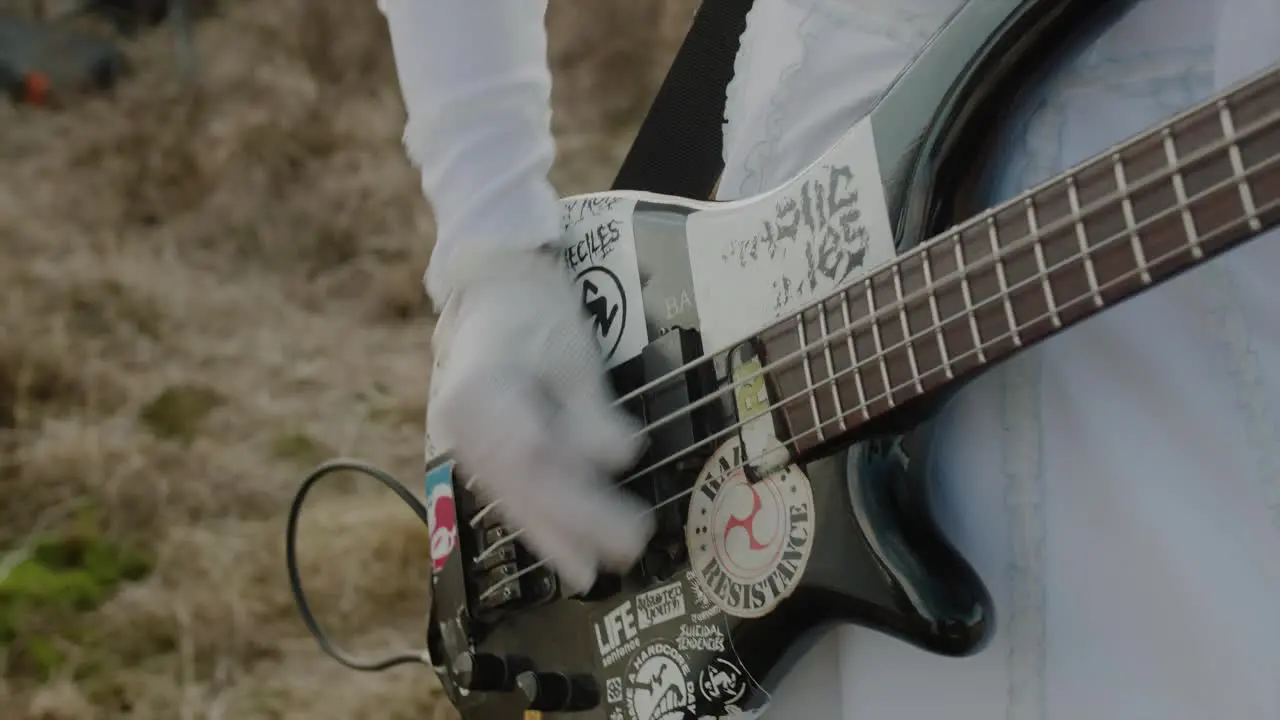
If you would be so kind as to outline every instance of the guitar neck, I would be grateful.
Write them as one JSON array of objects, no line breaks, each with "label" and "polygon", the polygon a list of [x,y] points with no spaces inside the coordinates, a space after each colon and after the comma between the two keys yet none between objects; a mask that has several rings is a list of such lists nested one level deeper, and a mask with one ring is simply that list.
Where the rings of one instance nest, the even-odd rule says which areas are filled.
[{"label": "guitar neck", "polygon": [[1280,69],[1274,69],[946,232],[759,335],[757,342],[778,409],[779,434],[797,459],[906,402],[933,393],[1241,243],[1280,221]]}]

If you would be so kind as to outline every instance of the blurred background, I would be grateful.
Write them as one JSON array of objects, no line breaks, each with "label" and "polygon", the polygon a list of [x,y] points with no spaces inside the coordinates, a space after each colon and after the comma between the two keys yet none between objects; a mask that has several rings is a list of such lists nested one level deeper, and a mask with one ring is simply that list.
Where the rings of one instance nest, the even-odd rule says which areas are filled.
[{"label": "blurred background", "polygon": [[[165,2],[0,0],[0,190],[0,720],[363,718],[416,720],[453,717],[428,667],[411,667],[368,676],[346,670],[321,653],[297,617],[286,581],[283,555],[285,512],[303,473],[336,453],[368,458],[419,490],[431,316],[419,282],[433,243],[432,218],[399,144],[404,118],[384,21],[373,0],[190,0],[181,24]],[[691,18],[696,0],[552,0],[549,16],[559,157],[552,179],[565,195],[607,188]],[[308,503],[301,540],[304,583],[323,623],[346,647],[370,653],[422,645],[427,605],[427,532],[406,507],[370,480],[331,482]]]}]

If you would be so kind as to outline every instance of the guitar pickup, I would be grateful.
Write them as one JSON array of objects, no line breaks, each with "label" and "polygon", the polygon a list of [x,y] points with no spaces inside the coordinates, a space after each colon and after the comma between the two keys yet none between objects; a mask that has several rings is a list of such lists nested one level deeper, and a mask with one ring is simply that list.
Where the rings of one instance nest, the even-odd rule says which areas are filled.
[{"label": "guitar pickup", "polygon": [[647,389],[639,396],[640,416],[649,430],[650,447],[637,466],[648,471],[627,486],[654,506],[657,530],[649,551],[640,563],[643,574],[660,579],[668,576],[683,555],[684,527],[688,504],[687,493],[692,486],[694,477],[714,449],[706,440],[720,414],[718,405],[712,402],[693,407],[715,387],[714,367],[708,362],[701,362],[702,346],[698,331],[676,328],[662,335],[648,345],[638,358],[639,386]]}]

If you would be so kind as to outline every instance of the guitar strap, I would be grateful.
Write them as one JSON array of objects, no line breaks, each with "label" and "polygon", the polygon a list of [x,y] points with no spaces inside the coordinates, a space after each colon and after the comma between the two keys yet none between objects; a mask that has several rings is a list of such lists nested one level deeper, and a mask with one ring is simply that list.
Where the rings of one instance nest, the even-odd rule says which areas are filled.
[{"label": "guitar strap", "polygon": [[732,78],[740,37],[746,28],[746,17],[754,0],[703,0],[663,82],[614,181],[613,190],[645,191],[694,199],[710,199],[723,168],[722,136],[727,86]]}]

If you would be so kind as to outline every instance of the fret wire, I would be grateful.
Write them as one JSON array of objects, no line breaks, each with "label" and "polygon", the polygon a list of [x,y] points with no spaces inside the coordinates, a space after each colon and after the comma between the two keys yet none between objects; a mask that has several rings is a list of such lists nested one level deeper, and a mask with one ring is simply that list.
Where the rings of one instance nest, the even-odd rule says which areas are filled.
[{"label": "fret wire", "polygon": [[960,277],[960,284],[966,312],[974,345],[978,352],[979,363],[986,364],[986,358],[980,331],[976,318],[976,310],[972,298],[966,259],[963,247],[962,237],[958,229],[955,234],[955,254],[957,262],[957,273]]},{"label": "fret wire", "polygon": [[1101,308],[1104,304],[1100,291],[1096,272],[1087,237],[1087,233],[1083,223],[1079,218],[1081,214],[1081,209],[1078,191],[1074,173],[1066,178],[1070,206],[1072,214],[1075,219],[1074,226],[1079,246],[1085,267],[1087,279],[1095,308]]},{"label": "fret wire", "polygon": [[[868,277],[865,283],[869,315],[871,322],[872,335],[881,376],[885,388],[892,387],[883,348],[873,288],[873,277]],[[896,404],[892,392],[888,392],[888,405],[893,408]]]},{"label": "fret wire", "polygon": [[1225,100],[1220,100],[1218,104],[1220,121],[1225,137],[1230,143],[1228,147],[1229,157],[1234,174],[1239,178],[1237,186],[1243,207],[1247,215],[1250,229],[1256,233],[1261,231],[1262,224],[1258,214],[1253,195],[1252,189],[1248,182],[1240,150],[1235,138],[1236,134],[1234,124],[1234,119],[1228,104]]},{"label": "fret wire", "polygon": [[865,421],[870,419],[869,404],[866,400],[861,371],[859,367],[858,355],[855,349],[853,325],[850,312],[848,291],[847,289],[840,292],[842,318],[847,332],[845,336],[850,354],[852,372],[859,404]]},{"label": "fret wire", "polygon": [[934,335],[936,340],[945,377],[949,380],[953,379],[954,375],[946,342],[933,280],[931,264],[931,255],[927,252],[921,254],[922,266],[934,330]]},{"label": "fret wire", "polygon": [[[832,349],[830,339],[831,334],[828,327],[826,304],[818,306],[819,329],[822,334],[824,355],[827,366],[828,375],[834,378],[835,372]],[[845,414],[840,397],[839,388],[836,382],[831,382],[831,392],[838,423],[839,430],[843,431],[847,430],[845,419]]]},{"label": "fret wire", "polygon": [[1026,216],[1032,241],[1033,252],[1039,272],[1043,275],[1041,285],[1052,325],[1056,329],[1062,328],[1062,324],[1046,266],[1039,228],[1038,217],[1035,208],[1034,198],[1028,197],[1024,203],[1026,210]]},{"label": "fret wire", "polygon": [[1141,242],[1137,227],[1136,216],[1133,208],[1122,158],[1118,153],[1112,153],[1113,172],[1120,198],[1122,213],[1130,239],[1130,243],[1137,267],[1141,268],[1140,279],[1143,285],[1151,285],[1152,279],[1145,257],[1145,250]]},{"label": "fret wire", "polygon": [[914,344],[910,339],[912,335],[908,319],[908,304],[904,297],[899,264],[892,265],[893,282],[897,304],[903,309],[898,313],[904,337],[907,353],[909,366],[917,393],[923,394],[924,390],[921,380],[920,373],[914,348]]},{"label": "fret wire", "polygon": [[810,363],[810,355],[805,349],[808,345],[803,313],[796,316],[796,326],[799,342],[799,351],[801,355],[801,365],[805,379],[809,404],[814,420],[818,441],[825,441],[825,434],[821,428],[822,424],[817,404],[812,371]]},{"label": "fret wire", "polygon": [[[1150,274],[1151,267],[1160,262],[1167,260],[1175,259],[1179,251],[1172,250],[1157,257],[1145,266],[1125,271],[1106,282],[1105,287],[1118,286],[1136,274]],[[1032,326],[1047,317],[1047,313],[1042,313],[1036,317],[1032,318],[1024,325],[1019,325],[1008,332],[1002,333],[984,344],[988,346],[995,346],[1007,336],[1011,336],[1023,328]],[[1230,229],[1225,225],[1212,231],[1208,235],[1209,239],[1221,232]],[[910,380],[887,390],[890,392],[905,389]],[[1120,240],[1121,235],[1117,235],[1102,241],[1104,246],[1112,242]],[[976,350],[969,350],[959,354],[961,358]],[[1030,278],[1025,281],[1019,287],[1032,282],[1037,278]],[[1056,264],[1053,269],[1061,268],[1066,262]],[[881,398],[877,397],[871,399],[871,403]],[[977,352],[981,352],[981,348],[977,348]]]},{"label": "fret wire", "polygon": [[1168,163],[1173,170],[1172,181],[1176,199],[1183,208],[1180,213],[1185,232],[1192,251],[1193,259],[1200,260],[1204,256],[1195,222],[1189,205],[1183,176],[1180,168],[1176,145],[1170,128],[1167,126],[1161,129],[1162,141]]},{"label": "fret wire", "polygon": [[1011,338],[1015,346],[1022,347],[1022,337],[1017,330],[1018,325],[1013,309],[1004,268],[1004,262],[1001,256],[1001,247],[995,217],[992,215],[987,218],[988,234],[993,256],[994,265],[1008,325],[1013,330]]},{"label": "fret wire", "polygon": [[[1162,261],[1174,259],[1179,251],[1174,249],[1159,256],[1145,266],[1125,271],[1108,281],[1104,286],[1100,286],[1100,291],[1106,287],[1117,286],[1137,274],[1149,274],[1151,267]],[[1026,324],[1013,327],[1007,332],[1001,333],[984,344],[988,347],[994,347],[1006,337],[1011,337],[1026,328],[1034,326],[1038,322],[1047,318],[1048,313],[1042,313],[1028,320]],[[868,400],[867,405],[884,398],[892,404],[892,393],[906,389],[912,381],[908,380],[895,386],[886,385],[884,393]],[[983,345],[960,353],[957,357],[962,358],[971,353],[983,353]],[[1103,241],[1104,246],[1121,239],[1124,235],[1116,235]],[[792,398],[798,398],[801,393],[810,393],[817,388],[800,389]],[[1039,278],[1028,278],[1017,287],[1023,287],[1035,281]],[[1208,234],[1210,238],[1228,228],[1215,229]],[[1065,266],[1065,262],[1056,264],[1053,269]],[[822,382],[835,382],[837,379],[827,379]],[[1081,300],[1085,296],[1081,296],[1070,302]],[[783,400],[778,405],[791,401]],[[851,368],[840,373],[851,372]],[[811,431],[803,431],[802,435]]]}]

